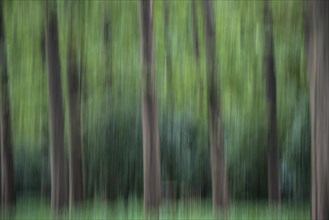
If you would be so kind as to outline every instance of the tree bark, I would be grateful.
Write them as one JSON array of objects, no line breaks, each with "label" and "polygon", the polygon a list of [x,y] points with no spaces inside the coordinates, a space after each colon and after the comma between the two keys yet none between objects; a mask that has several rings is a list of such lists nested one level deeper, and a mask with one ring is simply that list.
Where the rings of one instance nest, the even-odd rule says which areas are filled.
[{"label": "tree bark", "polygon": [[[167,81],[167,97],[168,101],[167,106],[167,112],[166,112],[168,128],[167,130],[168,134],[168,139],[169,143],[173,143],[174,129],[174,101],[173,80],[172,57],[170,32],[169,25],[170,11],[169,6],[170,0],[164,0],[164,36],[165,54]],[[169,166],[167,167],[168,181],[166,180],[165,184],[174,182],[174,167],[173,158],[169,158]],[[167,200],[174,201],[175,196],[172,192],[171,194],[163,193],[166,194],[162,198],[162,202],[165,198]],[[167,145],[168,148],[167,151],[169,155],[173,154],[173,145]],[[168,187],[170,192],[171,190],[172,185],[170,184],[166,186],[164,191],[167,191]]]},{"label": "tree bark", "polygon": [[[106,69],[108,70],[107,77],[105,81],[107,87],[111,88],[113,83],[112,66],[112,56],[111,52],[112,48],[112,21],[109,14],[108,16],[107,13],[104,17],[104,24],[103,28],[104,30],[104,34],[103,39],[104,37],[105,56],[105,61]],[[105,99],[108,100],[108,98]]]},{"label": "tree bark", "polygon": [[11,118],[10,104],[9,93],[8,76],[6,50],[5,36],[5,32],[3,14],[3,1],[0,4],[0,41],[0,88],[1,92],[0,97],[0,136],[1,158],[1,193],[2,207],[5,208],[10,205],[14,205],[16,201],[15,185],[14,176],[14,170],[12,148],[12,141]]},{"label": "tree bark", "polygon": [[279,159],[277,141],[277,132],[276,109],[276,81],[275,72],[274,53],[273,44],[272,21],[272,17],[268,0],[264,0],[264,27],[265,31],[264,50],[264,67],[266,94],[267,100],[266,102],[267,106],[268,128],[268,150],[267,154],[268,164],[268,199],[270,203],[275,204],[279,203],[280,199],[279,169]]},{"label": "tree bark", "polygon": [[166,69],[168,85],[168,101],[169,113],[172,113],[173,107],[173,91],[172,68],[172,63],[171,48],[170,41],[169,22],[169,0],[164,0],[164,27],[165,53]]},{"label": "tree bark", "polygon": [[215,28],[213,6],[213,2],[210,0],[208,1],[203,1],[205,35],[207,79],[208,85],[207,91],[208,101],[208,122],[210,137],[211,168],[212,184],[212,194],[213,210],[215,214],[219,209],[226,210],[228,206],[228,197],[227,180],[225,162],[225,155],[223,129],[221,114],[220,95],[219,96],[220,89],[217,76],[219,72],[217,68],[216,43]]},{"label": "tree bark", "polygon": [[[197,0],[193,0],[191,1],[192,19],[193,43],[195,62],[196,60],[196,71],[195,90],[195,94],[196,98],[198,96],[198,92],[202,94],[203,94],[204,89],[202,76],[200,73],[200,58],[199,60],[200,55],[200,51],[198,30],[198,26],[197,7]],[[199,112],[202,112],[203,106],[203,101],[202,96],[201,94],[198,104]]]},{"label": "tree bark", "polygon": [[329,212],[328,208],[329,204],[329,174],[328,170],[329,164],[329,141],[328,137],[329,127],[329,105],[328,101],[329,97],[329,45],[328,41],[329,37],[329,2],[325,1],[309,1],[307,7],[308,11],[307,16],[307,27],[305,35],[306,39],[307,68],[309,79],[309,84],[311,123],[311,136],[312,140],[311,145],[311,168],[312,172],[311,205],[311,219],[329,219]]},{"label": "tree bark", "polygon": [[153,23],[152,0],[140,0],[141,18],[141,44],[142,66],[142,91],[141,95],[142,109],[143,148],[143,158],[144,180],[144,209],[147,214],[152,212],[157,215],[158,215],[160,203],[160,175],[160,157],[159,134],[157,116],[156,96],[155,85],[155,79],[153,53]]},{"label": "tree bark", "polygon": [[196,4],[196,0],[192,0],[191,2],[192,6],[192,23],[193,35],[193,39],[194,53],[197,64],[198,66],[199,60],[199,53],[200,55],[199,49],[199,45],[198,28],[197,21]]},{"label": "tree bark", "polygon": [[81,139],[80,106],[80,87],[78,66],[75,46],[72,31],[72,25],[69,32],[68,49],[68,65],[67,74],[68,96],[69,117],[70,127],[69,126],[70,134],[70,160],[69,169],[70,173],[69,194],[70,205],[74,205],[82,202],[83,198],[83,192],[82,165]]},{"label": "tree bark", "polygon": [[67,196],[64,164],[65,160],[64,155],[64,114],[63,110],[60,65],[59,55],[58,32],[56,12],[50,9],[49,4],[51,3],[46,3],[46,21],[45,25],[46,43],[46,51],[48,67],[48,77],[49,111],[50,126],[51,148],[51,203],[52,211],[56,213],[67,205]]},{"label": "tree bark", "polygon": [[[1,119],[1,115],[0,117],[0,207],[2,207],[2,184],[1,186],[2,182],[2,152],[1,154],[2,150],[2,128],[1,123],[2,125]],[[0,107],[0,116],[1,114],[1,105]]]}]

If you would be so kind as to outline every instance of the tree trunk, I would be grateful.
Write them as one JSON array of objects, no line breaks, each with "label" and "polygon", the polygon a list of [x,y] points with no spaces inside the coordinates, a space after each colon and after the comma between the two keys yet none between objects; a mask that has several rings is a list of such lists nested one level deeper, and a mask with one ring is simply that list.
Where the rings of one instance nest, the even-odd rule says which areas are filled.
[{"label": "tree trunk", "polygon": [[192,19],[193,43],[195,62],[196,60],[196,71],[195,90],[195,97],[198,97],[198,92],[201,94],[198,102],[198,111],[201,113],[204,105],[203,102],[204,101],[202,97],[204,89],[202,76],[200,73],[200,58],[199,60],[200,54],[199,38],[198,31],[198,27],[197,6],[197,0],[193,0],[191,1]]},{"label": "tree trunk", "polygon": [[48,134],[49,136],[48,129],[48,124],[44,122],[42,122],[42,134],[41,141],[42,139],[41,146],[41,187],[41,197],[45,197],[44,196],[46,192],[46,185],[45,181],[46,181],[49,168],[48,167],[49,164],[47,164],[48,159],[49,155],[49,149]]},{"label": "tree trunk", "polygon": [[64,207],[67,203],[67,196],[64,164],[65,160],[64,155],[64,115],[62,103],[61,72],[60,74],[59,46],[58,43],[58,32],[56,12],[50,9],[48,5],[46,7],[46,21],[45,25],[46,43],[46,51],[48,67],[49,111],[50,126],[51,148],[51,203],[52,211],[55,213]]},{"label": "tree trunk", "polygon": [[1,184],[2,206],[5,208],[11,205],[15,204],[16,198],[15,189],[13,160],[12,149],[11,117],[10,106],[8,78],[6,54],[5,32],[3,14],[3,2],[1,2],[0,9],[0,60],[0,88],[1,92],[0,99],[0,134],[1,160]]},{"label": "tree trunk", "polygon": [[192,6],[192,23],[193,35],[193,39],[194,53],[197,64],[198,66],[199,60],[199,53],[200,55],[199,49],[199,45],[198,28],[197,20],[196,5],[196,0],[192,0],[191,2]]},{"label": "tree trunk", "polygon": [[169,113],[172,113],[173,107],[173,92],[172,67],[172,63],[171,48],[170,41],[169,22],[169,0],[164,0],[164,29],[165,51],[166,71],[167,75],[168,91],[168,109]]},{"label": "tree trunk", "polygon": [[329,46],[328,42],[329,36],[329,2],[325,1],[309,1],[308,6],[306,38],[307,69],[309,77],[311,125],[311,134],[312,140],[311,147],[312,192],[311,201],[311,219],[329,219],[329,212],[328,208],[329,204],[329,174],[328,170],[329,164],[329,141],[328,137],[329,127],[329,105],[328,101],[329,97]]},{"label": "tree trunk", "polygon": [[69,32],[68,53],[67,81],[68,89],[68,98],[69,116],[70,128],[69,126],[70,134],[70,160],[69,169],[70,173],[69,194],[70,205],[74,205],[82,201],[83,197],[83,190],[82,167],[81,136],[80,113],[80,87],[78,67],[77,59],[72,30],[72,25]]},{"label": "tree trunk", "polygon": [[[111,52],[112,48],[112,22],[111,17],[107,10],[105,9],[103,20],[103,37],[105,61],[105,68],[107,71],[106,75],[106,79],[104,80],[105,86],[107,89],[105,95],[105,100],[106,106],[110,106],[109,102],[110,103],[112,103],[111,98],[111,94],[113,82],[112,65],[112,56]],[[114,177],[112,177],[113,175],[113,170],[111,170],[112,172],[106,174],[107,171],[105,169],[105,173],[103,172],[106,179],[103,182],[103,186],[102,184],[101,188],[104,192],[105,196],[107,200],[115,200],[117,196],[117,194],[114,186],[116,181]],[[125,204],[128,204],[129,194],[129,187],[127,186],[124,191],[126,192],[124,194]]]},{"label": "tree trunk", "polygon": [[152,212],[157,215],[158,215],[160,203],[160,158],[159,135],[157,116],[155,83],[155,79],[153,55],[153,23],[152,4],[152,0],[140,0],[141,18],[141,44],[142,66],[142,91],[141,95],[142,109],[143,148],[144,186],[144,209],[147,214]]},{"label": "tree trunk", "polygon": [[267,102],[268,132],[268,150],[267,154],[268,160],[268,199],[270,203],[275,204],[279,203],[280,199],[279,169],[279,159],[277,141],[277,132],[276,109],[276,79],[275,75],[274,52],[273,45],[272,22],[272,17],[268,0],[264,0],[264,27],[265,31],[264,50],[264,70],[266,85],[265,84],[266,90]]},{"label": "tree trunk", "polygon": [[[2,152],[1,154],[2,150],[2,130],[1,123],[2,125],[1,119],[1,115],[0,118],[0,188],[1,186],[0,191],[0,207],[2,207],[2,185],[1,187],[2,181]],[[0,107],[0,116],[1,114],[1,105]]]},{"label": "tree trunk", "polygon": [[206,48],[207,75],[208,89],[207,93],[208,99],[208,118],[210,138],[211,167],[212,185],[212,194],[213,210],[215,215],[219,208],[225,211],[228,206],[228,197],[227,180],[225,164],[225,154],[223,134],[223,128],[221,115],[220,96],[219,94],[220,90],[217,76],[218,74],[217,66],[216,47],[215,27],[212,1],[202,1],[203,5]]},{"label": "tree trunk", "polygon": [[[167,106],[167,111],[166,113],[168,126],[167,129],[168,139],[169,145],[167,145],[168,149],[167,151],[169,155],[173,155],[174,151],[174,146],[172,145],[173,141],[174,133],[174,100],[173,81],[172,56],[171,46],[171,42],[169,24],[170,13],[169,6],[170,0],[164,0],[164,36],[165,54],[167,81],[167,97],[168,101]],[[168,160],[170,165],[166,168],[168,175],[168,181],[164,182],[165,184],[168,182],[174,182],[174,158],[169,156]],[[172,201],[175,199],[175,195],[169,194],[164,193],[162,200],[164,199]],[[172,185],[169,185],[165,188],[170,188]]]},{"label": "tree trunk", "polygon": [[[104,27],[103,25],[104,33],[104,38],[105,56],[105,61],[106,69],[108,70],[107,77],[105,81],[107,87],[111,88],[113,83],[112,66],[112,56],[111,52],[112,48],[112,26],[111,22],[112,22],[109,15],[105,15],[104,18]],[[108,99],[110,98],[106,97],[106,101],[108,101]]]}]

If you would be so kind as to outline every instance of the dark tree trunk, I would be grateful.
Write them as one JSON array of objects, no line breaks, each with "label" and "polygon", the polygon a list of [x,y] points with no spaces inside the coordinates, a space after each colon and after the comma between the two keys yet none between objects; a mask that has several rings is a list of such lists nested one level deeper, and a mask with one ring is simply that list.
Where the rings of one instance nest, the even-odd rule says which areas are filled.
[{"label": "dark tree trunk", "polygon": [[5,32],[3,14],[3,3],[1,0],[0,7],[0,69],[0,88],[1,92],[0,97],[0,136],[1,158],[1,194],[2,206],[5,208],[11,205],[15,204],[16,198],[15,189],[13,160],[12,149],[11,117],[10,106],[8,78],[6,54]]},{"label": "dark tree trunk", "polygon": [[196,79],[197,79],[195,83],[195,94],[196,98],[198,96],[198,92],[201,93],[198,104],[199,112],[202,112],[203,106],[203,98],[201,98],[204,90],[202,75],[200,73],[200,58],[199,60],[200,54],[199,38],[198,31],[198,26],[197,7],[197,0],[193,0],[191,1],[192,19],[192,31],[193,41],[194,55],[196,63]]},{"label": "dark tree trunk", "polygon": [[[103,28],[104,30],[104,34],[103,39],[104,37],[105,56],[105,61],[106,69],[108,70],[107,77],[105,81],[107,87],[111,88],[112,86],[113,81],[112,68],[112,58],[111,54],[112,46],[112,29],[111,20],[109,15],[105,15],[104,18],[104,24]],[[105,99],[108,100],[108,99],[109,98]]]},{"label": "dark tree trunk", "polygon": [[173,107],[173,89],[172,84],[173,86],[172,77],[172,65],[171,48],[170,41],[169,22],[170,15],[169,8],[169,1],[171,0],[165,0],[164,3],[164,27],[165,53],[166,69],[168,85],[168,101],[169,113],[172,113]]},{"label": "dark tree trunk", "polygon": [[193,0],[191,1],[192,5],[192,20],[193,38],[193,42],[195,58],[198,65],[199,62],[199,45],[198,28],[197,20],[196,5],[196,0]]},{"label": "dark tree trunk", "polygon": [[[49,158],[49,136],[48,121],[43,121],[42,124],[42,128],[41,141],[42,139],[41,146],[41,197],[43,197],[46,191],[46,186],[45,181],[46,181],[49,168],[49,164],[47,162]],[[44,28],[41,32],[40,41],[40,50],[42,62],[44,64],[46,63],[45,55],[46,56],[45,36],[45,32]],[[42,67],[45,68],[44,66]]]},{"label": "dark tree trunk", "polygon": [[[79,88],[80,98],[79,96],[80,102],[80,120],[81,141],[81,147],[82,149],[81,154],[82,166],[83,164],[82,171],[82,182],[83,180],[82,187],[83,185],[82,192],[83,198],[84,200],[87,196],[87,182],[88,180],[84,177],[88,176],[86,174],[86,159],[84,154],[83,145],[84,145],[82,132],[84,129],[84,123],[83,119],[84,111],[83,103],[86,101],[87,97],[87,93],[85,75],[85,62],[86,64],[85,57],[85,39],[86,21],[86,17],[81,11],[85,11],[80,8],[80,14],[80,19],[84,27],[80,29],[80,39],[78,43],[79,43],[80,47],[80,57],[79,62],[80,60],[79,71],[80,75]],[[83,8],[85,7],[84,5]]]},{"label": "dark tree trunk", "polygon": [[45,194],[47,189],[46,186],[46,181],[49,168],[49,164],[47,163],[49,156],[49,139],[48,134],[49,136],[48,127],[48,123],[43,122],[42,131],[41,153],[41,192],[41,196],[42,198]]},{"label": "dark tree trunk", "polygon": [[51,201],[52,211],[55,213],[61,209],[64,208],[67,203],[67,193],[65,177],[65,168],[64,164],[65,160],[64,155],[64,116],[62,100],[61,78],[59,54],[58,34],[57,19],[56,12],[50,9],[48,5],[46,7],[46,21],[45,25],[46,43],[46,51],[48,68],[49,110],[50,127],[51,147]]},{"label": "dark tree trunk", "polygon": [[275,72],[274,53],[273,44],[272,21],[272,17],[268,0],[264,0],[264,27],[265,31],[264,48],[264,70],[266,85],[265,84],[267,101],[266,102],[267,106],[268,128],[268,150],[267,154],[268,164],[268,199],[270,203],[275,204],[279,203],[280,199],[279,171],[279,159],[277,141],[277,132],[276,109],[276,81]]},{"label": "dark tree trunk", "polygon": [[[113,84],[112,63],[112,56],[111,52],[112,48],[112,25],[110,16],[107,11],[105,13],[103,27],[103,41],[105,50],[104,55],[105,53],[105,67],[107,71],[106,75],[106,79],[104,81],[106,88],[108,89],[105,95],[106,101],[106,106],[109,106],[111,102],[110,97],[111,89]],[[115,179],[109,172],[108,175],[104,175],[106,176],[106,181],[103,181],[104,185],[104,186],[101,187],[104,189],[104,193],[106,193],[106,196],[107,200],[112,200],[116,199],[116,191],[114,185]],[[124,191],[126,192],[124,194],[125,204],[128,204],[129,191],[128,186],[127,186]]]},{"label": "dark tree trunk", "polygon": [[311,136],[312,140],[311,147],[311,168],[312,172],[311,207],[311,219],[329,219],[329,173],[328,169],[329,165],[329,141],[328,137],[329,127],[329,73],[329,18],[329,1],[309,1],[307,7],[308,11],[307,18],[306,41],[307,63],[307,68],[309,79],[309,84],[311,123]]},{"label": "dark tree trunk", "polygon": [[208,118],[210,138],[211,169],[212,183],[212,192],[213,210],[215,214],[220,209],[225,210],[228,206],[228,190],[225,163],[225,154],[223,134],[223,128],[221,114],[220,96],[219,94],[220,90],[217,76],[218,74],[217,64],[216,47],[215,26],[213,8],[213,2],[209,0],[210,1],[203,1],[204,22],[205,32],[206,60],[208,89],[207,93],[208,99]]},{"label": "dark tree trunk", "polygon": [[[168,141],[170,144],[166,147],[168,147],[167,151],[169,155],[173,155],[173,147],[170,143],[173,143],[174,129],[174,102],[173,81],[172,60],[171,51],[169,22],[170,14],[169,6],[170,0],[164,0],[164,36],[165,54],[167,81],[167,97],[168,101],[167,106],[167,114],[166,112],[168,128],[167,130],[168,134]],[[173,184],[167,184],[168,182],[170,183],[174,182],[174,169],[173,158],[169,156],[169,167],[166,168],[168,173],[168,180],[163,182],[166,186],[164,188],[164,192],[161,200],[169,200],[173,201],[176,196],[172,193],[165,193],[169,191],[173,191]]]},{"label": "dark tree trunk", "polygon": [[146,213],[153,213],[157,215],[159,211],[160,201],[160,158],[159,135],[157,116],[155,82],[154,64],[153,55],[153,23],[152,4],[152,0],[140,0],[141,26],[141,43],[142,65],[142,91],[141,95],[142,107],[142,119],[143,141],[144,191],[144,208]]},{"label": "dark tree trunk", "polygon": [[82,168],[81,135],[80,112],[80,87],[78,67],[75,45],[75,42],[73,38],[72,29],[74,27],[71,27],[68,43],[68,65],[67,74],[68,96],[69,117],[70,143],[70,160],[69,169],[70,173],[69,194],[70,205],[74,205],[82,201],[83,197],[83,189]]},{"label": "dark tree trunk", "polygon": [[[2,152],[1,154],[2,150],[2,130],[1,126],[2,122],[1,121],[1,116],[0,118],[0,186],[1,188],[2,186],[1,187],[2,181]],[[2,208],[2,191],[0,187],[0,208],[1,206]],[[1,105],[0,107],[0,116],[1,114]]]}]

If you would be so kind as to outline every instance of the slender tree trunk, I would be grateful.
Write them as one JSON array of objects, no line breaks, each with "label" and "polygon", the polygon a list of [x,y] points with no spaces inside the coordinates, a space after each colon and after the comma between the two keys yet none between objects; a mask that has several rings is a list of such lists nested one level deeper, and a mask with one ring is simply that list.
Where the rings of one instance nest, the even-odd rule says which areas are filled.
[{"label": "slender tree trunk", "polygon": [[[2,184],[1,186],[2,182],[2,152],[1,154],[2,150],[2,130],[1,123],[2,125],[1,118],[0,116],[0,206],[1,208],[2,206]],[[1,115],[1,105],[0,107],[0,115]]]},{"label": "slender tree trunk", "polygon": [[[106,105],[106,106],[110,106],[111,100],[111,96],[110,96],[113,83],[112,64],[112,56],[111,52],[112,48],[112,25],[111,16],[109,15],[107,10],[105,9],[103,21],[103,40],[105,51],[104,50],[105,60],[105,67],[107,71],[106,75],[106,79],[104,80],[106,88],[108,89],[105,95]],[[113,172],[104,175],[106,179],[103,183],[102,187],[107,200],[111,200],[116,199],[117,195],[116,194],[115,186],[114,188],[115,178],[111,176]],[[126,188],[125,186],[124,194],[125,204],[128,204],[129,194],[129,186],[127,186]],[[105,172],[106,174],[106,169]]]},{"label": "slender tree trunk", "polygon": [[80,87],[78,66],[75,46],[75,42],[73,38],[72,29],[72,25],[69,32],[68,53],[67,81],[68,89],[68,100],[70,129],[70,160],[69,169],[70,173],[69,194],[70,205],[74,205],[82,201],[83,197],[83,192],[82,165],[81,138],[80,111]]},{"label": "slender tree trunk", "polygon": [[275,74],[274,53],[273,44],[272,21],[272,17],[269,5],[269,0],[264,0],[264,27],[265,31],[264,60],[264,70],[266,85],[267,106],[268,126],[268,151],[267,155],[268,159],[268,198],[270,203],[275,204],[279,203],[280,199],[279,171],[279,159],[277,141],[277,132],[276,109],[276,81]]},{"label": "slender tree trunk", "polygon": [[45,181],[47,177],[48,169],[49,171],[48,166],[50,164],[47,164],[48,159],[49,155],[49,148],[48,135],[49,135],[48,131],[48,127],[47,123],[43,122],[42,123],[42,136],[41,141],[42,139],[41,146],[41,197],[44,197],[46,190],[46,186]]},{"label": "slender tree trunk", "polygon": [[[169,135],[168,136],[169,145],[167,145],[168,149],[167,151],[169,155],[173,155],[173,150],[174,146],[172,146],[174,133],[174,100],[173,81],[172,58],[172,54],[170,40],[171,40],[170,35],[169,23],[170,13],[169,6],[170,0],[164,0],[164,34],[165,54],[167,81],[167,96],[168,100],[167,107],[167,114],[166,112],[168,127],[167,131]],[[163,199],[171,200],[172,202],[175,198],[174,185],[174,171],[173,156],[169,160],[169,166],[167,169],[168,175],[168,179],[165,183],[165,195]]]},{"label": "slender tree trunk", "polygon": [[169,113],[172,113],[173,107],[173,90],[172,69],[172,63],[171,48],[170,41],[169,22],[170,15],[169,8],[169,1],[171,0],[164,0],[164,27],[165,53],[166,69],[168,85],[168,107]]},{"label": "slender tree trunk", "polygon": [[198,27],[197,6],[197,0],[192,0],[191,2],[192,16],[192,20],[193,42],[194,54],[196,65],[196,72],[197,74],[195,82],[195,92],[196,98],[198,95],[198,91],[201,95],[198,103],[199,112],[202,112],[203,106],[203,100],[202,96],[204,89],[203,83],[202,76],[200,73],[200,58],[199,60],[200,54],[199,38],[198,31]]},{"label": "slender tree trunk", "polygon": [[79,71],[80,75],[79,88],[80,98],[79,96],[80,104],[80,119],[81,142],[81,146],[82,150],[81,153],[81,157],[82,163],[84,167],[82,169],[82,182],[83,180],[82,186],[83,186],[82,190],[82,194],[84,198],[84,200],[87,196],[87,186],[88,186],[87,182],[87,178],[85,178],[87,173],[86,168],[86,159],[84,154],[85,152],[83,146],[84,146],[82,130],[83,132],[85,124],[84,121],[84,108],[83,103],[87,100],[85,73],[85,42],[86,18],[84,10],[85,12],[85,4],[79,4],[83,7],[80,7],[79,13],[79,17],[83,25],[83,26],[80,30],[80,42],[79,40],[80,48],[80,57],[79,62],[80,60]]},{"label": "slender tree trunk", "polygon": [[0,4],[0,69],[0,88],[1,92],[0,97],[0,133],[1,160],[1,184],[2,206],[5,208],[11,205],[15,204],[16,196],[15,192],[14,171],[12,149],[11,117],[10,106],[9,92],[6,51],[5,36],[5,32],[3,14],[3,1]]},{"label": "slender tree trunk", "polygon": [[329,45],[328,41],[329,37],[329,1],[309,1],[307,7],[308,11],[307,18],[306,41],[307,63],[307,69],[309,78],[311,125],[311,135],[312,139],[311,158],[312,181],[311,198],[311,219],[329,219],[329,173],[328,169],[329,165],[329,141],[328,137],[329,127],[329,74]]},{"label": "slender tree trunk", "polygon": [[[112,69],[112,58],[111,54],[112,46],[112,26],[111,22],[112,22],[109,15],[105,15],[104,18],[104,28],[103,26],[104,32],[104,38],[105,56],[105,62],[107,70],[108,70],[106,82],[106,86],[110,88],[112,87],[113,80]],[[108,100],[108,99],[109,98],[105,99]]]},{"label": "slender tree trunk", "polygon": [[[42,131],[41,138],[41,188],[41,197],[44,197],[44,195],[46,191],[46,186],[45,181],[47,177],[48,171],[49,170],[47,162],[49,158],[49,134],[48,123],[50,123],[46,120],[41,122]],[[45,30],[43,29],[41,33],[40,40],[40,50],[42,62],[44,65],[46,60],[45,58],[46,54],[45,37]],[[45,68],[45,66],[42,67]]]},{"label": "slender tree trunk", "polygon": [[142,92],[141,96],[142,106],[142,118],[143,140],[143,152],[144,186],[144,206],[146,214],[153,212],[157,215],[159,211],[160,201],[160,158],[159,135],[157,116],[156,96],[155,85],[154,61],[153,58],[153,23],[152,0],[140,0],[141,18],[141,44],[142,66]]},{"label": "slender tree trunk", "polygon": [[199,64],[199,53],[200,55],[199,49],[199,45],[198,28],[197,18],[196,7],[196,0],[192,0],[191,2],[192,6],[192,20],[193,38],[193,42],[195,58],[197,63],[198,66]]},{"label": "slender tree trunk", "polygon": [[219,94],[220,90],[217,76],[219,72],[217,68],[216,43],[213,5],[211,0],[207,1],[203,1],[204,23],[205,33],[207,72],[208,92],[207,90],[208,98],[208,118],[210,138],[211,167],[212,185],[212,200],[214,213],[216,214],[219,209],[225,210],[228,206],[228,190],[225,163],[225,155],[223,129],[221,114],[220,96]]},{"label": "slender tree trunk", "polygon": [[52,211],[55,213],[61,209],[64,208],[67,203],[67,196],[65,176],[65,169],[64,165],[65,161],[64,154],[64,115],[62,103],[61,75],[60,70],[58,35],[57,19],[56,12],[50,9],[48,5],[46,7],[46,21],[45,25],[46,43],[46,52],[48,68],[49,110],[50,127],[51,147],[51,201]]}]

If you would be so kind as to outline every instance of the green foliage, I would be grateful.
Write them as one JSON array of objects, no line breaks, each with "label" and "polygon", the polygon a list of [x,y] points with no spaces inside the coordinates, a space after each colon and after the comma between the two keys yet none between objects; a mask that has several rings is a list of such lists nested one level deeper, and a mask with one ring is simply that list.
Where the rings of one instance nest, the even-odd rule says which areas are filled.
[{"label": "green foliage", "polygon": [[[66,124],[68,115],[66,78],[68,30],[73,30],[81,73],[82,93],[82,119],[84,178],[85,194],[89,197],[99,197],[117,198],[128,193],[141,195],[143,178],[142,159],[142,139],[140,93],[140,45],[139,8],[138,1],[85,1],[69,4],[65,1],[57,1],[62,88]],[[261,1],[214,1],[218,63],[218,73],[225,138],[226,160],[230,194],[234,198],[265,198],[267,194],[267,167],[266,152],[267,142],[265,93],[263,71],[263,14]],[[200,2],[196,0],[200,58],[196,62],[193,50],[192,14],[190,1],[168,1],[170,14],[168,28],[170,39],[169,44],[172,61],[172,84],[168,80],[169,73],[166,62],[163,1],[154,1],[154,46],[156,85],[161,154],[161,176],[163,181],[172,180],[177,182],[178,194],[182,196],[191,191],[199,191],[203,197],[211,194],[210,161],[208,134],[205,62],[203,27],[203,15]],[[46,63],[41,48],[44,20],[43,1],[19,1],[5,1],[5,22],[14,144],[14,155],[17,184],[16,188],[23,191],[41,190],[41,185],[45,183],[45,192],[49,193],[49,172],[48,143],[48,112]],[[310,142],[308,117],[307,78],[305,72],[303,44],[304,40],[301,2],[296,1],[272,1],[277,95],[278,142],[280,147],[282,192],[285,198],[308,198],[309,184],[297,184],[308,182],[310,170],[309,148]],[[170,91],[174,100],[169,101]],[[107,22],[110,30],[104,30]],[[68,148],[67,136],[65,143]]]},{"label": "green foliage", "polygon": [[306,96],[301,96],[299,100],[297,100],[292,126],[287,135],[285,152],[284,150],[283,155],[281,166],[282,172],[282,184],[284,193],[286,197],[292,197],[297,200],[308,198],[310,193],[310,183],[311,177],[310,166],[311,168],[310,161],[311,161],[310,144],[311,139],[310,134],[310,128],[308,106],[308,100]]}]

